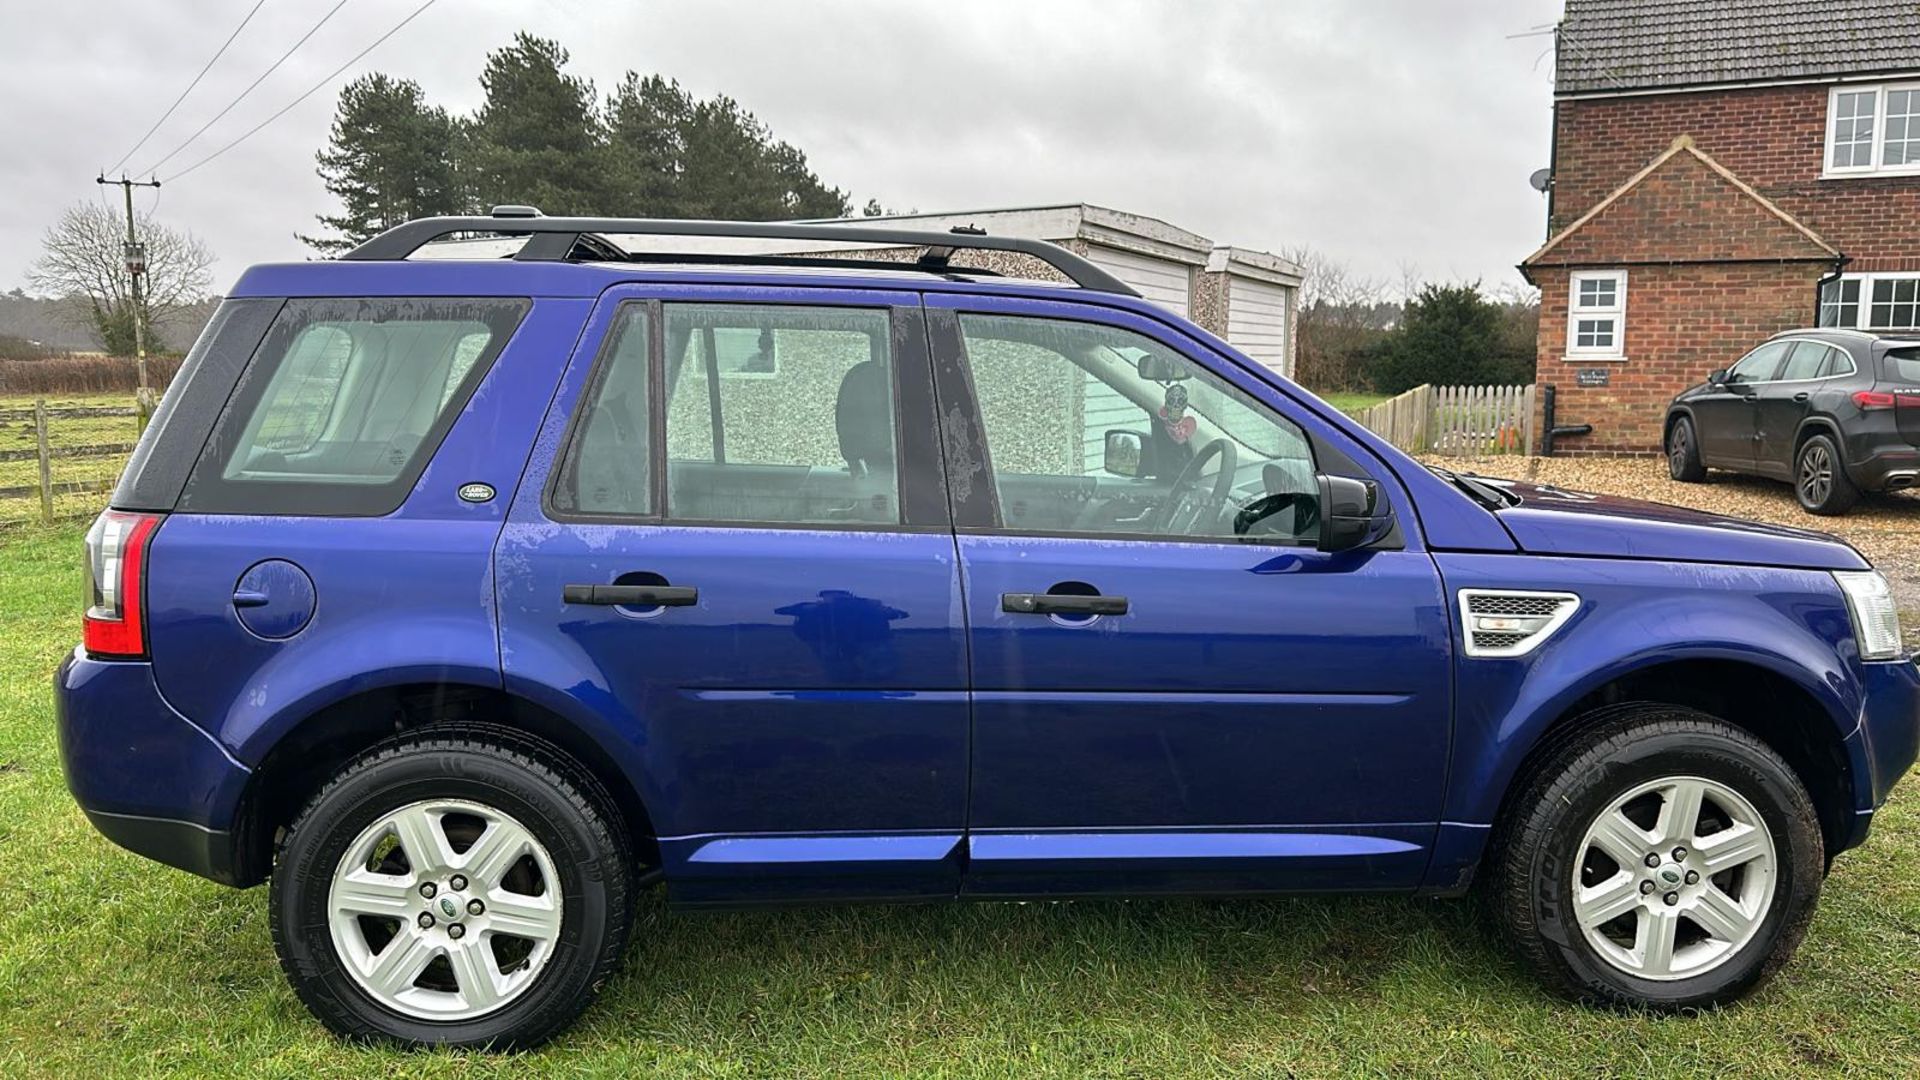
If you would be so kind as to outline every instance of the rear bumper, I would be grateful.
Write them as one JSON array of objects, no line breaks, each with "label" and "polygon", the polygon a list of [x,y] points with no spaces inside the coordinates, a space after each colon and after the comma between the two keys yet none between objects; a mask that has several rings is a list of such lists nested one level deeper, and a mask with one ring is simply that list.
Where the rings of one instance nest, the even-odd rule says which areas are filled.
[{"label": "rear bumper", "polygon": [[1872,423],[1861,422],[1855,425],[1863,429],[1849,433],[1845,452],[1847,476],[1860,488],[1871,491],[1897,490],[1920,485],[1920,448],[1911,443],[1893,427],[1892,412],[1867,414],[1874,418]]},{"label": "rear bumper", "polygon": [[65,776],[71,793],[96,829],[114,843],[141,855],[227,885],[245,885],[236,828],[241,800],[250,772],[208,735],[170,707],[161,696],[146,662],[91,660],[75,652],[62,662],[55,676],[56,723]]},{"label": "rear bumper", "polygon": [[1852,847],[1865,839],[1872,814],[1884,803],[1893,786],[1909,769],[1920,754],[1920,667],[1910,661],[1864,664],[1863,688],[1865,700],[1860,726],[1848,740],[1848,754],[1855,767],[1855,828],[1845,847]]}]

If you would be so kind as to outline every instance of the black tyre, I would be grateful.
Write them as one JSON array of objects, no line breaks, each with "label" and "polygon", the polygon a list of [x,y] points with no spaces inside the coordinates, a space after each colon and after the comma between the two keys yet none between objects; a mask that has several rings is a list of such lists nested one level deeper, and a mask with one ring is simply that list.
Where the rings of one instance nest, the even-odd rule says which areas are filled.
[{"label": "black tyre", "polygon": [[630,934],[633,872],[626,836],[604,791],[587,772],[550,746],[506,728],[477,724],[428,728],[392,737],[350,763],[310,801],[281,842],[271,885],[272,930],[280,962],[300,998],[329,1029],[343,1036],[413,1044],[518,1049],[541,1043],[574,1021],[618,964]]},{"label": "black tyre", "polygon": [[1829,435],[1817,434],[1808,438],[1801,446],[1795,457],[1794,482],[1796,496],[1802,508],[1815,515],[1832,516],[1845,514],[1857,503],[1860,493],[1847,474],[1837,445]]},{"label": "black tyre", "polygon": [[1499,829],[1491,855],[1490,906],[1521,955],[1546,984],[1582,1001],[1676,1012],[1728,1003],[1753,990],[1791,957],[1813,914],[1823,876],[1824,848],[1816,812],[1802,784],[1782,758],[1750,734],[1703,713],[1664,705],[1632,704],[1603,709],[1578,721],[1518,787]]},{"label": "black tyre", "polygon": [[1681,416],[1670,428],[1667,436],[1666,453],[1671,478],[1677,481],[1693,483],[1703,482],[1707,476],[1707,471],[1701,460],[1697,435],[1691,418]]}]

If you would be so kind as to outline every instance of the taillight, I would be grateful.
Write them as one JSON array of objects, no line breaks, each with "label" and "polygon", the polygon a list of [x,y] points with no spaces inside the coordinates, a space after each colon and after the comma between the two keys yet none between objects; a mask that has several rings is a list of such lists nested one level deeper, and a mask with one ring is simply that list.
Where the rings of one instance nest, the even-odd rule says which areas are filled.
[{"label": "taillight", "polygon": [[1895,394],[1877,391],[1857,391],[1852,396],[1853,403],[1860,409],[1866,411],[1895,408],[1896,401]]},{"label": "taillight", "polygon": [[161,520],[160,516],[108,510],[99,516],[86,536],[89,600],[83,620],[83,643],[86,651],[95,657],[138,658],[146,654],[143,580],[148,542]]}]

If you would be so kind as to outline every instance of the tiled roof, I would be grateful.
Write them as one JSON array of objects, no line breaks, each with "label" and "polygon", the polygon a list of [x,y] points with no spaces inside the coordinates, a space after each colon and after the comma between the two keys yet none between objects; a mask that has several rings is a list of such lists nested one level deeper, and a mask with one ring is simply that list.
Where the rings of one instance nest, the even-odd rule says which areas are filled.
[{"label": "tiled roof", "polygon": [[1567,0],[1557,46],[1556,93],[1567,94],[1700,86],[1725,83],[1920,70],[1920,0]]}]

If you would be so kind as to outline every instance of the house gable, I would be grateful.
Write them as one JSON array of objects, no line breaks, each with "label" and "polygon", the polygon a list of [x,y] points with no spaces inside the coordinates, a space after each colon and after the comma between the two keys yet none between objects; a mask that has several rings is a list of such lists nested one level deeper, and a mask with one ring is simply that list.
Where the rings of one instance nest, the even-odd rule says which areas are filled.
[{"label": "house gable", "polygon": [[1543,267],[1731,262],[1832,261],[1841,256],[1833,245],[1698,149],[1691,138],[1683,135],[1632,178],[1566,227],[1522,263],[1523,272]]}]

